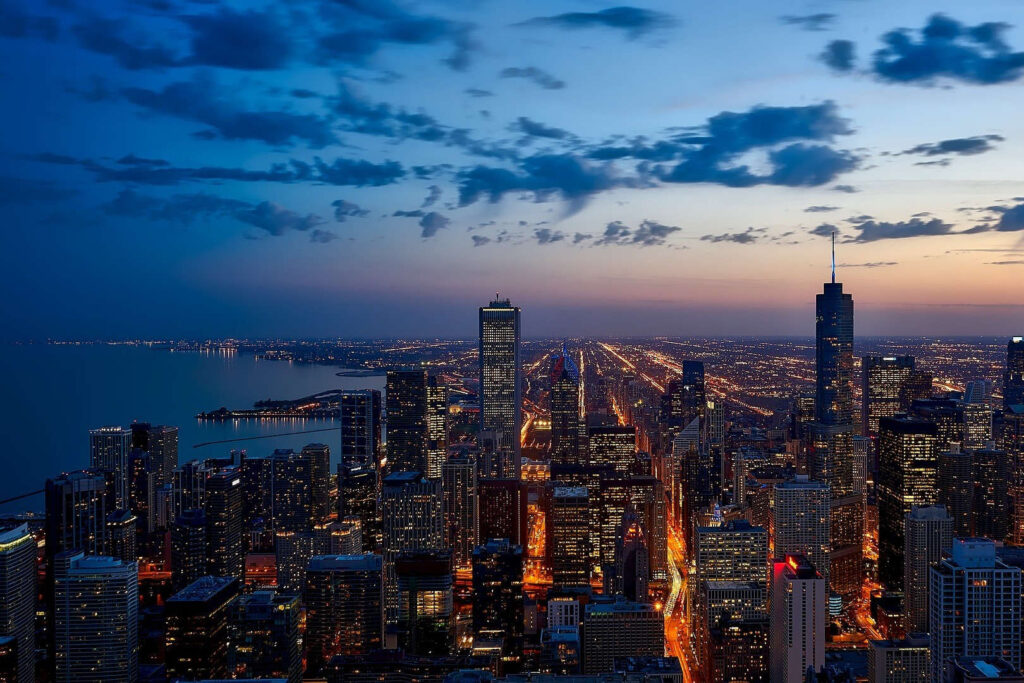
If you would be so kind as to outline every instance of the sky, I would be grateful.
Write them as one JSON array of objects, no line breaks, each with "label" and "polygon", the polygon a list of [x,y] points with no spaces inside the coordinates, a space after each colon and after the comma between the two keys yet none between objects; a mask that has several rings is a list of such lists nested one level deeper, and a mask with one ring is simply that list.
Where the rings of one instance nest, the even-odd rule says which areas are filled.
[{"label": "sky", "polygon": [[0,279],[0,339],[68,338],[474,336],[477,308],[498,292],[523,308],[523,335],[803,335],[813,333],[813,296],[830,276],[830,238],[836,234],[837,276],[856,301],[856,334],[1020,334],[1024,327],[1024,39],[1018,0],[947,1],[817,0],[615,4],[593,0],[431,0],[295,0],[263,3],[220,0],[0,0]]}]

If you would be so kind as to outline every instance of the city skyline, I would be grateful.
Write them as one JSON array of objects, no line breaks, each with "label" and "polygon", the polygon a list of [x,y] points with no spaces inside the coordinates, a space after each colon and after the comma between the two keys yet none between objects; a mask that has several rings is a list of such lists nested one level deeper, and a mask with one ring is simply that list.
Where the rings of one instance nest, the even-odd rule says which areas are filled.
[{"label": "city skyline", "polygon": [[497,288],[533,314],[523,334],[807,334],[807,293],[827,275],[827,235],[838,231],[840,277],[858,294],[860,330],[880,334],[1009,334],[1024,318],[1024,308],[1014,294],[1022,266],[1021,140],[1014,135],[1024,36],[1008,3],[905,2],[879,13],[868,3],[744,3],[734,9],[657,2],[610,8],[597,3],[301,2],[289,14],[271,5],[159,3],[134,12],[115,2],[39,6],[10,0],[0,47],[7,68],[0,89],[23,104],[5,114],[8,129],[20,131],[4,145],[0,210],[6,222],[1,264],[13,296],[2,303],[6,338],[145,336],[359,336],[473,333],[463,311]]}]

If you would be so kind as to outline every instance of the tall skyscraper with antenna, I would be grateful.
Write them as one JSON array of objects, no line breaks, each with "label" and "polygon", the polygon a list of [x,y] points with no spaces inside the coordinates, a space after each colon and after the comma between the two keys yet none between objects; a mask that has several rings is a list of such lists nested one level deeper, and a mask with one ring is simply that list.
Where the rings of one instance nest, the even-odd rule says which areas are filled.
[{"label": "tall skyscraper with antenna", "polygon": [[497,296],[488,306],[479,308],[480,415],[482,431],[493,431],[497,436],[497,446],[502,458],[510,458],[512,467],[502,468],[517,480],[520,475],[521,452],[522,402],[521,390],[522,378],[520,347],[520,309],[511,305],[509,298],[501,299]]},{"label": "tall skyscraper with antenna", "polygon": [[854,308],[852,296],[843,292],[843,284],[836,281],[835,258],[835,236],[833,232],[831,282],[825,283],[822,293],[816,296],[816,370],[815,421],[808,426],[808,461],[811,478],[828,483],[831,493],[830,568],[829,579],[831,590],[846,597],[853,597],[861,587],[863,513],[861,496],[857,495],[854,479],[853,351]]}]

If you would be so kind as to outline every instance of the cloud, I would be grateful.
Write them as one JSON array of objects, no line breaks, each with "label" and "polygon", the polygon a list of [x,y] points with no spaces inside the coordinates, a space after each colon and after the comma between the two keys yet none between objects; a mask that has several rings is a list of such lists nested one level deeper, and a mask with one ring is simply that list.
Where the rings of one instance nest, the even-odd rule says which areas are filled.
[{"label": "cloud", "polygon": [[999,219],[992,229],[1002,232],[1011,232],[1024,230],[1024,202],[1011,207],[1005,207],[997,206],[990,208],[999,215]]},{"label": "cloud", "polygon": [[381,163],[375,163],[365,160],[338,158],[329,164],[316,157],[314,165],[316,172],[312,179],[332,185],[345,186],[382,186],[391,184],[396,182],[406,174],[398,162],[388,161]]},{"label": "cloud", "polygon": [[635,39],[655,30],[672,26],[675,22],[671,16],[663,13],[629,6],[620,6],[593,12],[572,12],[551,16],[534,18],[519,23],[518,26],[549,26],[567,29],[576,29],[601,27],[624,31],[629,39]]},{"label": "cloud", "polygon": [[187,16],[182,19],[192,30],[191,48],[192,53],[187,62],[196,64],[247,70],[262,70],[279,69],[287,65],[292,55],[292,47],[289,37],[293,30],[283,22],[275,11],[252,11],[240,12],[222,5],[216,13]]},{"label": "cloud", "polygon": [[565,82],[538,68],[532,67],[508,67],[502,70],[498,75],[502,78],[521,78],[531,81],[542,88],[552,90],[565,88]]},{"label": "cloud", "polygon": [[51,202],[64,200],[76,194],[75,190],[58,186],[50,181],[36,180],[5,176],[0,176],[0,206],[19,204],[26,204],[38,202]]},{"label": "cloud", "polygon": [[418,209],[416,210],[397,210],[392,213],[392,217],[417,217],[415,218],[423,217],[426,213],[423,211]]},{"label": "cloud", "polygon": [[30,14],[12,2],[0,2],[0,37],[13,38],[39,38],[52,42],[58,38],[60,31],[60,26],[57,20],[52,17],[41,16]]},{"label": "cloud", "polygon": [[875,52],[871,66],[872,72],[880,79],[887,82],[929,85],[943,79],[983,85],[1015,81],[1024,73],[1024,52],[1013,52],[1004,40],[1003,35],[1009,25],[1001,22],[991,22],[968,26],[941,14],[934,14],[917,34],[907,29],[896,29],[882,36],[883,47]]},{"label": "cloud", "polygon": [[339,236],[334,232],[317,228],[310,232],[310,241],[314,243],[318,243],[325,244],[340,238]]},{"label": "cloud", "polygon": [[710,234],[700,237],[701,241],[707,241],[713,243],[730,242],[740,244],[752,244],[759,240],[764,232],[766,232],[766,228],[760,228],[748,227],[746,231],[734,233],[726,233],[714,235]]},{"label": "cloud", "polygon": [[264,201],[252,207],[236,212],[233,216],[240,221],[266,231],[269,235],[279,236],[291,231],[307,232],[326,221],[315,214],[301,215],[272,202]]},{"label": "cloud", "polygon": [[870,269],[877,268],[895,266],[900,264],[898,262],[886,261],[875,261],[877,262],[855,263],[845,263],[837,264],[837,268],[866,268]]},{"label": "cloud", "polygon": [[888,239],[899,239],[924,236],[950,235],[953,231],[953,226],[937,218],[929,220],[923,220],[919,218],[913,218],[907,221],[895,222],[889,222],[870,220],[857,223],[853,228],[860,232],[846,241],[853,242],[870,242]]},{"label": "cloud", "polygon": [[464,90],[465,94],[477,98],[490,97],[495,96],[493,92],[489,90],[478,88],[472,87]]},{"label": "cloud", "polygon": [[811,213],[818,213],[831,212],[839,209],[839,207],[828,205],[813,205],[815,206],[810,206],[804,209],[804,212]]},{"label": "cloud", "polygon": [[351,217],[361,217],[367,215],[369,211],[360,207],[358,204],[343,199],[339,199],[332,202],[334,209],[334,217],[337,222],[344,222]]},{"label": "cloud", "polygon": [[421,238],[428,238],[433,237],[441,229],[447,228],[451,221],[442,214],[435,212],[430,212],[423,216],[419,222],[421,229]]},{"label": "cloud", "polygon": [[527,117],[521,116],[508,128],[513,131],[520,132],[527,136],[552,139],[561,140],[571,137],[571,133],[563,129],[547,126],[546,125],[532,120]]},{"label": "cloud", "polygon": [[592,239],[594,237],[590,234],[577,232],[574,235],[572,240],[573,244],[579,244],[582,242]]},{"label": "cloud", "polygon": [[831,224],[821,224],[809,230],[808,231],[810,235],[825,237],[830,237],[834,234],[839,234],[840,232],[839,228]]},{"label": "cloud", "polygon": [[474,247],[478,247],[483,246],[491,242],[491,238],[485,236],[477,235],[472,235],[471,237]]},{"label": "cloud", "polygon": [[185,224],[190,224],[197,220],[204,220],[217,216],[231,215],[252,207],[246,202],[204,193],[176,194],[167,199],[141,194],[129,187],[120,191],[115,198],[100,206],[101,211],[109,215],[130,218],[143,218]]},{"label": "cloud", "polygon": [[827,44],[819,59],[832,69],[841,72],[848,72],[853,70],[856,60],[856,48],[854,42],[847,40],[834,40]]},{"label": "cloud", "polygon": [[1024,260],[1007,260],[1003,261],[987,262],[986,265],[997,265],[1001,266],[1014,265],[1024,265]]},{"label": "cloud", "polygon": [[832,23],[835,19],[837,15],[830,13],[817,13],[813,14],[796,16],[792,15],[787,15],[780,17],[780,21],[784,24],[795,26],[804,30],[811,31],[823,31],[830,27]]},{"label": "cloud", "polygon": [[860,190],[850,185],[840,184],[836,185],[832,188],[835,191],[849,194],[856,193]]},{"label": "cloud", "polygon": [[442,195],[442,189],[437,185],[430,185],[428,189],[429,193],[427,197],[425,197],[421,205],[421,208],[426,208],[435,204],[439,200]]},{"label": "cloud", "polygon": [[156,69],[179,66],[181,61],[170,48],[159,44],[135,44],[124,36],[129,30],[125,21],[95,17],[88,18],[73,26],[71,30],[82,48],[111,57],[124,68],[129,70]]},{"label": "cloud", "polygon": [[931,156],[955,154],[960,155],[971,155],[980,154],[995,149],[991,142],[1001,142],[1006,139],[999,135],[991,134],[961,138],[943,140],[936,143],[924,143],[900,152],[899,155],[911,155],[916,154]]},{"label": "cloud", "polygon": [[539,228],[534,230],[533,235],[539,245],[545,245],[565,240],[567,236],[563,232],[546,228]]},{"label": "cloud", "polygon": [[[605,230],[599,238],[594,242],[594,246],[605,246],[612,245],[659,246],[665,244],[666,240],[671,234],[681,231],[680,227],[666,225],[650,220],[643,220],[638,228],[634,229],[627,226],[620,221],[614,221],[607,224]],[[575,245],[591,236],[577,232],[573,241]]]},{"label": "cloud", "polygon": [[234,98],[223,97],[225,90],[219,87],[208,76],[198,75],[191,80],[170,83],[158,91],[136,87],[125,88],[121,92],[128,101],[150,111],[201,123],[211,127],[218,137],[228,140],[257,140],[272,145],[285,145],[304,140],[312,148],[319,148],[338,142],[329,120],[313,114],[301,114],[277,110],[252,111],[239,108]]}]

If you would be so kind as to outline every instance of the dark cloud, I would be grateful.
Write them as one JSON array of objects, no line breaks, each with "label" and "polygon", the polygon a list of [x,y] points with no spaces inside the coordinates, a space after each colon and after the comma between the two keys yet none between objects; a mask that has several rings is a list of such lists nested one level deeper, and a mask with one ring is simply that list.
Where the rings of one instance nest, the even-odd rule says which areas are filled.
[{"label": "dark cloud", "polygon": [[486,236],[478,235],[472,235],[471,237],[474,247],[478,247],[483,246],[491,242],[491,238]]},{"label": "dark cloud", "polygon": [[823,31],[830,27],[837,15],[830,13],[816,13],[807,15],[787,15],[780,17],[780,21],[785,24],[795,26],[808,31]]},{"label": "dark cloud", "polygon": [[522,133],[527,136],[552,139],[561,140],[571,137],[571,133],[563,129],[548,126],[525,117],[520,116],[516,122],[510,125],[510,130]]},{"label": "dark cloud", "polygon": [[468,95],[474,97],[480,98],[485,97],[490,97],[494,95],[492,91],[484,89],[478,88],[468,88],[463,91]]},{"label": "dark cloud", "polygon": [[418,209],[416,210],[397,210],[392,213],[392,217],[417,217],[415,218],[423,217],[426,213],[423,211]]},{"label": "dark cloud", "polygon": [[358,204],[343,199],[339,199],[332,202],[334,209],[334,217],[337,222],[344,222],[351,217],[361,217],[367,215],[369,211],[360,207]]},{"label": "dark cloud", "polygon": [[39,202],[50,202],[64,200],[76,194],[75,190],[61,187],[49,181],[27,179],[23,178],[0,176],[0,206],[16,204],[25,204]]},{"label": "dark cloud", "polygon": [[870,269],[877,268],[895,266],[900,264],[898,262],[886,261],[875,261],[877,262],[855,263],[845,263],[837,264],[837,268],[866,268]]},{"label": "dark cloud", "polygon": [[532,67],[508,67],[502,70],[498,75],[502,78],[521,78],[531,81],[542,88],[552,90],[565,88],[565,82],[538,68]]},{"label": "dark cloud", "polygon": [[1014,265],[1024,265],[1024,260],[1007,260],[1003,261],[987,262],[986,265],[997,265],[1001,266]]},{"label": "dark cloud", "polygon": [[439,230],[447,227],[451,223],[450,219],[437,212],[430,212],[423,216],[419,222],[421,229],[421,238],[428,238],[433,237]]},{"label": "dark cloud", "polygon": [[87,18],[73,26],[71,30],[81,46],[88,50],[111,57],[123,67],[130,70],[157,69],[179,66],[182,62],[169,47],[155,43],[149,44],[139,40],[131,40],[125,37],[131,30],[125,21],[108,19],[93,16]]},{"label": "dark cloud", "polygon": [[714,243],[729,242],[740,244],[751,244],[758,241],[766,230],[765,228],[760,228],[748,227],[746,231],[734,233],[726,233],[714,235],[710,234],[702,236],[700,240]]},{"label": "dark cloud", "polygon": [[421,208],[426,208],[435,204],[439,200],[442,195],[442,189],[437,185],[431,185],[428,189],[429,193],[427,197],[425,197],[421,205]]},{"label": "dark cloud", "polygon": [[310,241],[314,243],[318,243],[325,244],[340,238],[335,232],[317,228],[312,230],[310,233]]},{"label": "dark cloud", "polygon": [[999,219],[992,229],[1002,232],[1011,232],[1024,230],[1024,202],[1011,207],[991,207],[992,210],[999,214]]},{"label": "dark cloud", "polygon": [[101,211],[108,215],[129,218],[142,218],[184,224],[190,224],[198,220],[205,220],[218,216],[233,216],[238,212],[253,208],[251,204],[239,200],[221,197],[205,193],[179,194],[166,198],[155,197],[142,194],[130,188],[126,188],[110,201],[100,206]]},{"label": "dark cloud", "polygon": [[635,39],[655,30],[670,27],[675,23],[670,15],[640,8],[627,6],[620,6],[593,12],[570,12],[552,16],[538,17],[521,22],[518,26],[550,26],[568,29],[599,27],[611,28],[625,32],[630,39]]},{"label": "dark cloud", "polygon": [[804,209],[804,212],[811,213],[818,213],[831,212],[839,209],[839,207],[828,205],[814,205],[808,207]]},{"label": "dark cloud", "polygon": [[563,232],[546,228],[539,228],[534,230],[533,235],[539,245],[545,245],[565,240],[567,236]]},{"label": "dark cloud", "polygon": [[934,14],[920,31],[916,32],[906,29],[893,30],[882,37],[884,47],[875,52],[871,69],[876,76],[885,81],[896,83],[932,84],[941,79],[946,79],[982,85],[1016,81],[1024,72],[1024,52],[1013,52],[1002,37],[1009,24],[992,22],[969,26],[941,14]]},{"label": "dark cloud", "polygon": [[129,154],[118,159],[116,163],[123,165],[136,166],[159,167],[165,167],[171,165],[167,160],[159,159],[152,159],[140,157],[133,154]]},{"label": "dark cloud", "polygon": [[187,120],[199,122],[211,127],[219,137],[229,140],[258,140],[273,145],[284,145],[302,141],[317,149],[337,142],[330,120],[311,114],[299,114],[286,111],[253,111],[241,109],[233,98],[225,97],[226,92],[206,76],[197,76],[191,80],[171,83],[159,91],[135,87],[123,89],[122,94],[127,100],[147,110]]},{"label": "dark cloud", "polygon": [[846,241],[855,242],[870,242],[888,239],[901,239],[914,237],[948,235],[953,232],[953,226],[937,218],[929,220],[923,220],[919,218],[913,218],[907,221],[895,222],[889,222],[870,220],[855,224],[854,228],[858,233]]},{"label": "dark cloud", "polygon": [[958,138],[943,140],[936,143],[924,143],[900,152],[901,155],[912,155],[916,154],[931,156],[955,154],[960,155],[971,155],[980,154],[995,149],[991,142],[1002,142],[1005,138],[999,135],[991,134],[962,138]]},{"label": "dark cloud", "polygon": [[825,237],[830,237],[834,234],[839,234],[840,230],[836,226],[829,224],[821,224],[808,231],[811,235]]},{"label": "dark cloud", "polygon": [[836,185],[832,188],[835,191],[849,194],[856,193],[860,190],[850,185],[840,184]]},{"label": "dark cloud", "polygon": [[[618,221],[609,223],[602,234],[593,244],[597,246],[619,245],[652,246],[659,246],[665,244],[667,237],[676,232],[682,231],[679,227],[666,225],[650,220],[644,220],[635,230]],[[577,232],[573,239],[575,244],[591,237]]]},{"label": "dark cloud", "polygon": [[577,232],[574,235],[572,240],[573,244],[579,244],[582,242],[592,239],[594,237],[590,234]]},{"label": "dark cloud", "polygon": [[379,164],[368,161],[343,158],[338,158],[329,164],[316,157],[314,165],[315,174],[312,179],[332,185],[347,186],[379,186],[388,185],[396,182],[406,174],[398,162],[388,161]]},{"label": "dark cloud", "polygon": [[301,215],[269,201],[264,201],[252,207],[236,212],[233,216],[242,222],[265,231],[270,235],[279,236],[291,231],[308,231],[325,222],[322,218],[314,214]]},{"label": "dark cloud", "polygon": [[51,42],[58,38],[60,31],[60,25],[56,18],[31,14],[13,2],[0,1],[0,37],[13,38],[40,38]]},{"label": "dark cloud", "polygon": [[841,72],[848,72],[853,70],[856,60],[856,48],[854,42],[847,40],[834,40],[827,44],[820,56],[820,60],[833,70]]},{"label": "dark cloud", "polygon": [[192,30],[190,63],[246,70],[259,70],[278,69],[287,65],[292,55],[292,47],[289,37],[292,33],[291,28],[273,11],[251,11],[240,12],[222,5],[216,13],[187,16],[182,19]]}]

